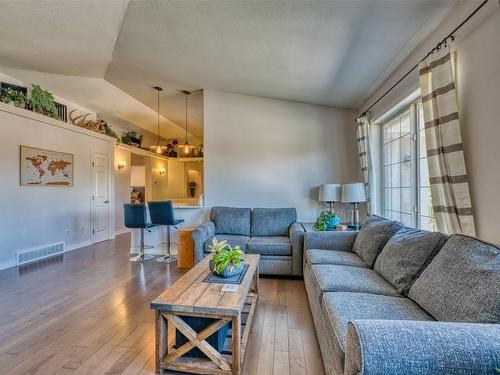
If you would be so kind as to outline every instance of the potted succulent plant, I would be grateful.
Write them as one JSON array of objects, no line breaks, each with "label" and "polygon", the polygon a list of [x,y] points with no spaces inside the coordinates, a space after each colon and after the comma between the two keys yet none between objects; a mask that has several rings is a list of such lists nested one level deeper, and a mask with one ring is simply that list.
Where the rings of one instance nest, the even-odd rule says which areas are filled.
[{"label": "potted succulent plant", "polygon": [[210,270],[220,277],[225,278],[237,275],[243,271],[243,253],[239,246],[232,247],[225,241],[219,241],[215,238],[214,238],[209,248],[212,253],[212,258],[209,264]]},{"label": "potted succulent plant", "polygon": [[189,193],[191,197],[192,199],[195,195],[196,188],[197,186],[196,182],[192,181],[188,183],[188,184]]},{"label": "potted succulent plant", "polygon": [[314,224],[314,230],[319,231],[334,230],[340,222],[340,220],[336,212],[334,211],[331,212],[327,210],[321,212],[320,216],[319,216]]}]

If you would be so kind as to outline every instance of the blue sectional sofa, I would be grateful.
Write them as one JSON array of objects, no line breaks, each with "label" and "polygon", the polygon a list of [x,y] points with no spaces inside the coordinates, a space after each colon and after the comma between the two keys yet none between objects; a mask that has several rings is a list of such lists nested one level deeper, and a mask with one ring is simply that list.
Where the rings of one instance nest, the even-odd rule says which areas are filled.
[{"label": "blue sectional sofa", "polygon": [[495,374],[500,365],[500,247],[461,235],[446,236],[442,234],[404,227],[401,223],[371,216],[359,232],[307,232],[304,239],[304,279],[326,373],[351,375],[358,374]]},{"label": "blue sectional sofa", "polygon": [[246,208],[220,207],[216,206],[211,209],[210,216],[210,221],[199,226],[193,231],[192,236],[194,243],[195,261],[198,262],[209,253],[209,247],[214,237],[220,241],[225,239],[232,246],[238,245],[245,253],[261,255],[259,267],[260,274],[301,276],[303,271],[302,262],[304,228],[301,224],[296,222],[297,216],[295,208]]}]

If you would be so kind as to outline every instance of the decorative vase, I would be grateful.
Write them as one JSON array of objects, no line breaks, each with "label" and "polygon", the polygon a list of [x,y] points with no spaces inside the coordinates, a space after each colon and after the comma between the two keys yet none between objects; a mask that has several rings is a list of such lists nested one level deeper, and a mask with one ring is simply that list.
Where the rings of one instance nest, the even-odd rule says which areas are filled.
[{"label": "decorative vase", "polygon": [[335,230],[337,226],[338,225],[340,224],[340,220],[338,216],[337,215],[333,215],[329,217],[327,221],[327,230]]},{"label": "decorative vase", "polygon": [[195,192],[196,188],[194,187],[189,187],[189,192],[192,199],[195,195]]},{"label": "decorative vase", "polygon": [[[234,276],[240,274],[243,270],[244,266],[244,262],[242,260],[238,266],[234,266],[231,264],[227,266],[226,267],[221,273],[216,275],[222,278],[226,278]],[[209,264],[209,269],[213,272],[215,267],[212,261],[210,261]]]}]

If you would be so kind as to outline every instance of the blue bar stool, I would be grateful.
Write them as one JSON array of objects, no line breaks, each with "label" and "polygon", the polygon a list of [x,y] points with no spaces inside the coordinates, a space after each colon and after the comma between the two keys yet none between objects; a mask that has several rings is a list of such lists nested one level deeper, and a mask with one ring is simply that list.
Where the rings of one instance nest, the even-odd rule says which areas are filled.
[{"label": "blue bar stool", "polygon": [[124,216],[125,226],[128,228],[137,229],[141,230],[140,250],[140,254],[131,257],[129,261],[136,261],[141,262],[153,259],[155,255],[148,255],[144,254],[144,248],[152,248],[152,246],[144,246],[144,230],[150,230],[148,229],[154,226],[148,222],[147,215],[147,209],[145,204],[124,204]]},{"label": "blue bar stool", "polygon": [[175,226],[185,221],[182,219],[175,219],[172,201],[154,201],[148,202],[148,206],[152,224],[157,225],[167,225],[167,255],[162,257],[157,258],[156,261],[162,263],[172,263],[176,261],[175,257],[171,255],[170,251],[171,245],[170,241],[171,235],[171,226],[177,227]]}]

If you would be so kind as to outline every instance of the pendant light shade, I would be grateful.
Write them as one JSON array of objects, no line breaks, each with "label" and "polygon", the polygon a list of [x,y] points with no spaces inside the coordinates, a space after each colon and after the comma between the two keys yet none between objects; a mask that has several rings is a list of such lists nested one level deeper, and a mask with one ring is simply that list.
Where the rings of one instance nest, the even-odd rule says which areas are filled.
[{"label": "pendant light shade", "polygon": [[182,145],[182,150],[185,154],[189,154],[190,150],[190,145],[188,141],[188,103],[187,101],[188,97],[191,93],[185,90],[181,92],[185,95],[185,142],[183,146]]},{"label": "pendant light shade", "polygon": [[157,91],[157,144],[153,146],[150,147],[150,149],[158,154],[162,154],[163,152],[163,146],[160,145],[160,93],[163,89],[162,88],[158,86],[154,86],[153,88]]}]

